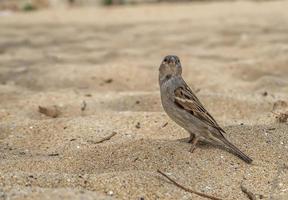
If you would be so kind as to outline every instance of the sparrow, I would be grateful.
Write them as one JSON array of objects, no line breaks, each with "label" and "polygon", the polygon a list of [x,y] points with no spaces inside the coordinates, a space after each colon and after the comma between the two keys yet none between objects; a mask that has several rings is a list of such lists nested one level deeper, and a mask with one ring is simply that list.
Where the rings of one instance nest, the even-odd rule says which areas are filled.
[{"label": "sparrow", "polygon": [[211,115],[205,108],[183,79],[181,75],[182,75],[182,67],[180,61],[178,57],[174,55],[169,55],[164,58],[159,68],[159,81],[162,105],[164,109],[168,116],[180,126],[186,130],[190,135],[189,143],[191,143],[190,153],[194,151],[197,143],[200,139],[206,141],[213,143],[219,144],[224,146],[246,162],[251,164],[252,159],[247,156],[234,145],[226,139],[224,135],[225,131],[220,127],[216,121]]}]

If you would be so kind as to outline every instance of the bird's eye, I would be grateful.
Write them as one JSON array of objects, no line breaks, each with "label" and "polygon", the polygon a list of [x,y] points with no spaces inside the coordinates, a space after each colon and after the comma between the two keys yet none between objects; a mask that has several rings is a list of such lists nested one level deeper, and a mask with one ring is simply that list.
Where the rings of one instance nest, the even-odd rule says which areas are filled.
[{"label": "bird's eye", "polygon": [[164,62],[167,62],[167,58],[164,58]]}]

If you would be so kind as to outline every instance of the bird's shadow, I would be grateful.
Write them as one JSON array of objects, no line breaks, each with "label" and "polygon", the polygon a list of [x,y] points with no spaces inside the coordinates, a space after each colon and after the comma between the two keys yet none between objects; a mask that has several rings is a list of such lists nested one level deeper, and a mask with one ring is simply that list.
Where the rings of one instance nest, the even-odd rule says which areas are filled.
[{"label": "bird's shadow", "polygon": [[[207,148],[212,148],[214,147],[219,148],[223,150],[227,149],[223,146],[222,145],[213,143],[207,140],[200,139],[196,145],[197,145],[197,147],[205,148],[209,149]],[[176,141],[185,143],[189,143],[190,138],[188,136],[187,138],[183,138],[175,140]]]},{"label": "bird's shadow", "polygon": [[[240,158],[241,159],[238,155],[228,148],[223,145],[219,144],[216,144],[211,142],[207,140],[203,140],[199,139],[201,140],[196,144],[196,148],[202,148],[206,149],[217,148],[228,152]],[[185,143],[189,143],[189,139],[190,139],[188,136],[187,138],[183,138],[175,140],[176,141]]]}]

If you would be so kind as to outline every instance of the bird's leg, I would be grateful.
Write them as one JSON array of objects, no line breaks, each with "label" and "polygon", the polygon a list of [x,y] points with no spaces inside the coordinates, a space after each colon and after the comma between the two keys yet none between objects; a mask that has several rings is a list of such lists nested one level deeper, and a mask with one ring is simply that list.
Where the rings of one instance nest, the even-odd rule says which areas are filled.
[{"label": "bird's leg", "polygon": [[188,142],[188,143],[192,143],[192,142],[194,139],[195,138],[195,134],[191,133],[190,132],[190,136]]},{"label": "bird's leg", "polygon": [[191,145],[190,152],[193,153],[193,152],[196,148],[196,145],[199,139],[199,137],[195,136],[194,137],[192,141],[191,140]]}]

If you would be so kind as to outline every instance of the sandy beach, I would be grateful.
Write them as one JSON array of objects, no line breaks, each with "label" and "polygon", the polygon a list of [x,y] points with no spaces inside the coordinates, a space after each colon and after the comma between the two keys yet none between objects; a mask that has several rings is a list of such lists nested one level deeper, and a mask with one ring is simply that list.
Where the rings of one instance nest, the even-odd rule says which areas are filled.
[{"label": "sandy beach", "polygon": [[[277,123],[276,114],[288,112],[288,1],[253,2],[237,1],[231,2],[135,5],[108,7],[92,7],[51,9],[25,13],[9,13],[0,17],[0,199],[133,199],[137,200],[160,199],[185,199],[201,200],[206,198],[181,190],[158,173],[158,168],[185,186],[203,193],[227,200],[245,200],[249,197],[242,191],[244,187],[258,199],[288,200],[288,122]],[[227,133],[227,138],[253,159],[253,164],[249,165],[221,148],[203,143],[191,154],[189,150],[188,133],[168,118],[161,106],[158,82],[158,67],[166,54],[175,54],[180,57],[183,68],[183,76],[205,106]],[[52,117],[39,112],[39,106],[57,111]],[[101,141],[112,134],[110,139]]]}]

